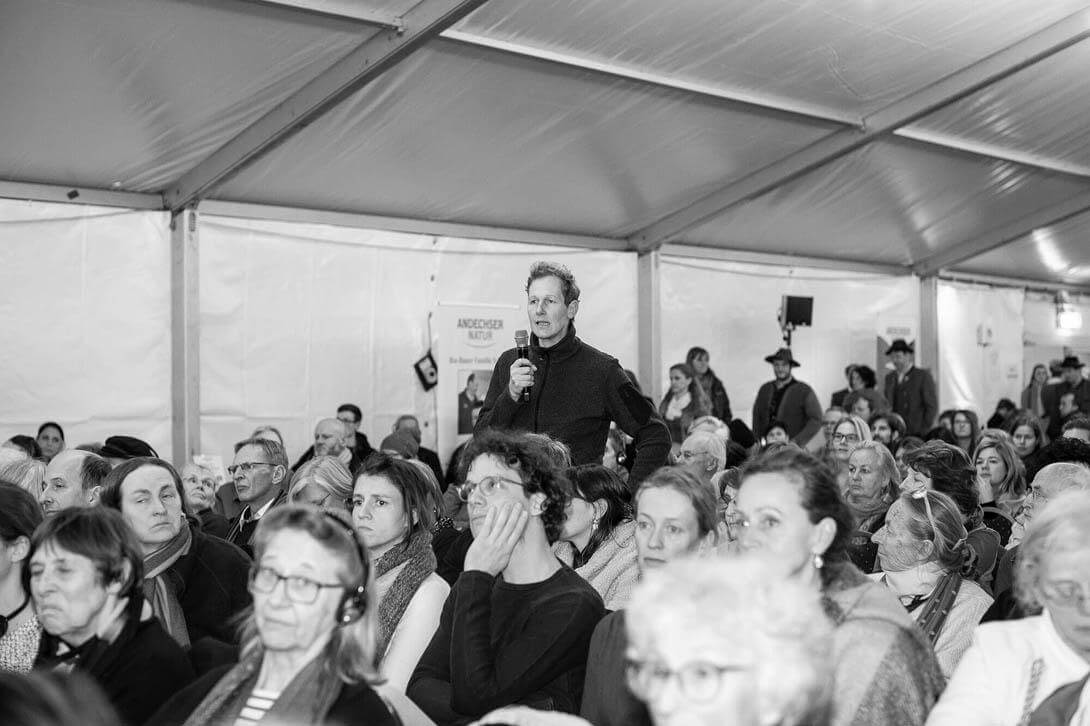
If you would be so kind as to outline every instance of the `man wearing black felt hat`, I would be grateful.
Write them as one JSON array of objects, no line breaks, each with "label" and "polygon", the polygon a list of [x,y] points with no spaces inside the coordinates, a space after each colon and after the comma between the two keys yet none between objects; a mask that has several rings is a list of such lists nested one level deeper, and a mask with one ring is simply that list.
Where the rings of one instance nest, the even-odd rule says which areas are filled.
[{"label": "man wearing black felt hat", "polygon": [[927,369],[919,368],[914,365],[914,346],[903,339],[899,338],[894,340],[886,352],[894,366],[894,370],[888,373],[885,380],[885,395],[893,411],[901,416],[905,421],[908,435],[922,437],[931,427],[938,409],[937,390],[933,377]]},{"label": "man wearing black felt hat", "polygon": [[1061,398],[1070,393],[1074,396],[1074,405],[1084,414],[1090,410],[1090,382],[1082,375],[1083,364],[1076,355],[1067,355],[1061,363],[1061,378],[1059,382],[1048,385],[1042,390],[1041,398],[1045,414],[1048,418],[1047,434],[1051,440],[1062,436],[1063,414],[1060,409]]},{"label": "man wearing black felt hat", "polygon": [[783,423],[786,431],[791,440],[803,447],[821,428],[822,410],[816,395],[810,386],[793,378],[792,369],[801,365],[793,358],[790,348],[781,348],[764,359],[773,365],[774,380],[764,383],[759,390],[754,404],[752,418],[754,435],[764,437],[771,422],[776,421]]}]

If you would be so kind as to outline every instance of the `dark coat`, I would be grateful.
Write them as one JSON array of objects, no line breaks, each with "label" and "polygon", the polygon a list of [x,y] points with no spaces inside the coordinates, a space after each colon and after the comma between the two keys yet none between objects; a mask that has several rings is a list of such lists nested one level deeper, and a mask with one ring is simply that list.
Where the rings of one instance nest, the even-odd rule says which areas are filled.
[{"label": "dark coat", "polygon": [[416,456],[420,461],[428,466],[436,476],[436,480],[442,489],[444,479],[444,475],[441,463],[436,452],[421,445]]},{"label": "dark coat", "polygon": [[[194,680],[194,673],[183,649],[165,630],[155,617],[141,622],[127,624],[117,638],[111,644],[94,640],[84,646],[84,654],[79,657],[75,669],[85,672],[96,682],[118,713],[122,723],[131,726],[142,724],[176,692]],[[41,650],[36,668],[46,668],[56,665],[52,655],[58,642],[56,638],[43,637]],[[140,598],[132,603],[129,613],[138,612],[144,601]]]},{"label": "dark coat", "polygon": [[210,535],[224,539],[228,536],[230,529],[230,522],[228,518],[216,512],[212,509],[207,509],[197,513],[197,517],[200,521],[201,525],[201,531],[205,534]]},{"label": "dark coat", "polygon": [[[401,722],[390,710],[380,695],[366,683],[343,686],[340,694],[323,721],[311,726],[346,726],[364,723],[368,726],[396,726]],[[146,722],[147,726],[181,726],[219,681],[233,666],[227,665],[210,671],[171,698]]]},{"label": "dark coat", "polygon": [[[238,546],[246,555],[252,559],[253,555],[252,542],[259,520],[251,520],[245,523],[241,522],[241,514],[231,522],[231,528],[226,541]],[[284,504],[287,500],[287,488],[282,488],[274,499],[270,509]]]},{"label": "dark coat", "polygon": [[628,483],[632,488],[668,461],[671,437],[652,403],[643,397],[614,358],[582,342],[576,335],[575,326],[571,324],[564,338],[552,347],[540,348],[536,334],[531,336],[530,359],[537,368],[529,402],[513,401],[509,394],[510,366],[518,357],[517,349],[506,350],[497,361],[475,430],[477,434],[489,428],[547,433],[569,446],[574,464],[601,463],[611,420],[635,439],[636,455]]},{"label": "dark coat", "polygon": [[194,529],[191,549],[168,570],[168,576],[175,587],[186,620],[191,643],[208,636],[227,642],[238,643],[238,634],[234,617],[252,603],[248,588],[248,579],[251,560],[240,548],[219,538]]},{"label": "dark coat", "polygon": [[936,385],[929,371],[918,367],[912,367],[906,374],[903,381],[898,383],[896,370],[888,373],[885,380],[885,398],[889,403],[892,411],[902,416],[906,423],[908,435],[923,437],[933,424],[938,408]]},{"label": "dark coat", "polygon": [[[823,412],[816,395],[809,385],[797,380],[792,380],[784,394],[774,418],[783,422],[790,438],[800,446],[805,446],[814,435],[820,430]],[[762,385],[758,392],[752,411],[753,431],[757,437],[764,437],[771,420],[769,410],[775,390],[775,381],[769,381]]]}]

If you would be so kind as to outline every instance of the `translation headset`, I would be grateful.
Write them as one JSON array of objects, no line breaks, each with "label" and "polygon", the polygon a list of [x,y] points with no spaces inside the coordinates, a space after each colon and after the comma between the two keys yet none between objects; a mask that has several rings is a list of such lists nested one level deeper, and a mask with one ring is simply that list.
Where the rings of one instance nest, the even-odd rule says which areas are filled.
[{"label": "translation headset", "polygon": [[347,523],[331,512],[325,511],[326,518],[342,528],[352,541],[361,564],[362,574],[362,580],[354,587],[348,585],[335,613],[336,623],[341,626],[350,624],[360,619],[366,611],[367,603],[367,584],[370,574],[370,562],[356,531],[354,527]]}]

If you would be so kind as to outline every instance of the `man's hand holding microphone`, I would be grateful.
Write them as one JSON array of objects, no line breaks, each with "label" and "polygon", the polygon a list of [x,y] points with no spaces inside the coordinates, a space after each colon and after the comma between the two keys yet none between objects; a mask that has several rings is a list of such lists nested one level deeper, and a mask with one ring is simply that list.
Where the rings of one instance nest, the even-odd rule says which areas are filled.
[{"label": "man's hand holding microphone", "polygon": [[512,364],[509,370],[509,379],[508,392],[514,402],[529,401],[532,387],[534,383],[534,375],[536,368],[530,360],[529,333],[525,330],[516,330],[515,335],[515,342],[518,357]]}]

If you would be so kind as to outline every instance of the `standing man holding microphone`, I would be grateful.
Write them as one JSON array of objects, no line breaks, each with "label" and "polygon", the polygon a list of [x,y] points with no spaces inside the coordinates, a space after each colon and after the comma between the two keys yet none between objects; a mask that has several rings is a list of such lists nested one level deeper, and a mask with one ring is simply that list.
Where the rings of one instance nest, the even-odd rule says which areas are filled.
[{"label": "standing man holding microphone", "polygon": [[635,439],[636,456],[628,483],[634,488],[654,470],[667,463],[670,446],[669,432],[654,407],[636,389],[615,358],[582,342],[576,335],[574,319],[579,307],[579,289],[571,272],[565,266],[551,262],[536,262],[531,266],[526,288],[530,334],[524,337],[516,333],[516,348],[504,352],[498,360],[474,431],[478,433],[489,428],[530,431],[548,434],[569,446],[574,464],[601,463],[611,420]]}]

